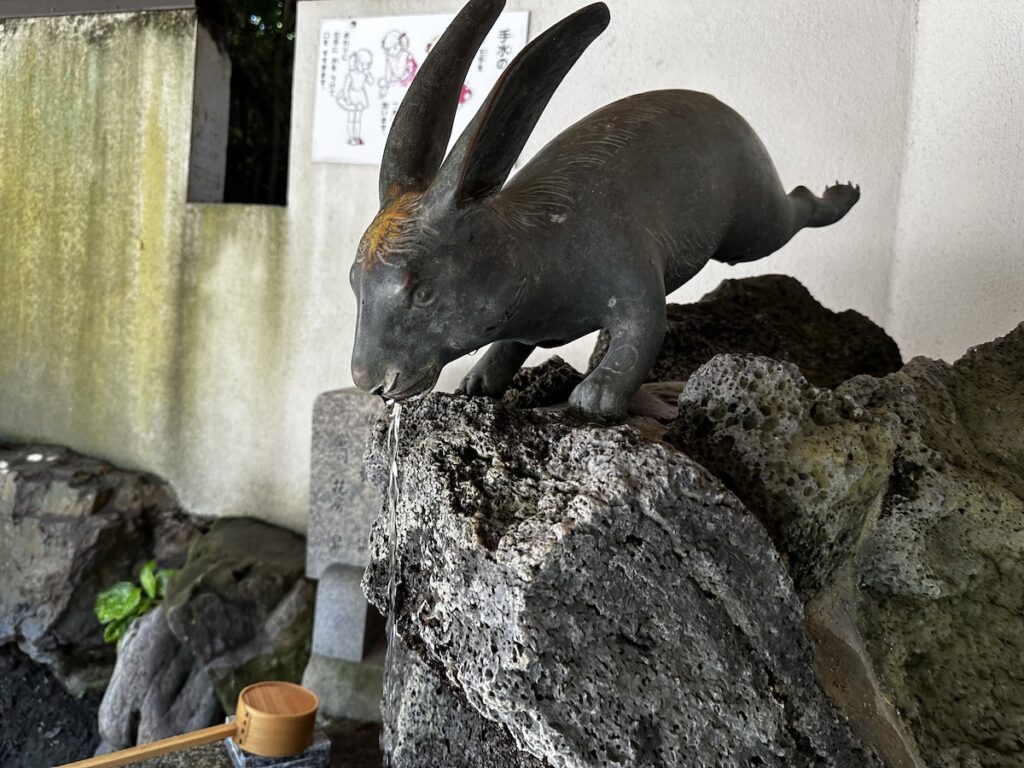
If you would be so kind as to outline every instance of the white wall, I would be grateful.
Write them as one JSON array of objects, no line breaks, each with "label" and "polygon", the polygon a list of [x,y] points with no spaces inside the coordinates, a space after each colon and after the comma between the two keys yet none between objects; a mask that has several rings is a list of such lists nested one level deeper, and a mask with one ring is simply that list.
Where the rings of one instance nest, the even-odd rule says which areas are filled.
[{"label": "white wall", "polygon": [[969,347],[1006,333],[1024,319],[1024,3],[1014,0],[921,0],[906,163],[901,196],[890,304],[886,325],[907,352],[955,360]]},{"label": "white wall", "polygon": [[[713,264],[672,297],[673,301],[691,301],[716,286],[722,278],[779,271],[799,277],[828,307],[857,309],[881,323],[887,314],[892,253],[909,107],[914,43],[915,5],[881,0],[757,3],[744,0],[610,0],[612,26],[592,47],[555,96],[526,150],[527,158],[567,126],[610,101],[640,91],[662,88],[706,90],[737,109],[755,128],[773,156],[786,188],[804,184],[818,191],[836,178],[861,183],[862,200],[846,219],[833,228],[803,232],[778,255],[737,269]],[[376,212],[376,171],[367,168],[309,163],[318,26],[321,17],[455,11],[459,0],[324,0],[299,4],[289,204],[306,226],[292,230],[317,257],[330,261],[328,283],[310,287],[322,298],[309,307],[310,344],[318,346],[318,355],[307,359],[318,368],[326,363],[340,372],[338,384],[348,384],[347,362],[354,325],[354,303],[345,279],[361,233]],[[584,4],[581,0],[510,0],[508,8],[531,10],[531,37]],[[559,353],[584,366],[593,344],[588,338]],[[469,359],[450,365],[440,385],[451,389],[474,361]],[[316,341],[330,339],[330,350]]]}]

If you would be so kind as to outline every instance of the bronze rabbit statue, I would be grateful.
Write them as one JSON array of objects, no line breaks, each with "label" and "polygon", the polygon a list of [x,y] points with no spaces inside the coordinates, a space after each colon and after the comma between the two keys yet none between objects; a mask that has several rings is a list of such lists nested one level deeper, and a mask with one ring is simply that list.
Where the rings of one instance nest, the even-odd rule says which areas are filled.
[{"label": "bronze rabbit statue", "polygon": [[570,407],[586,419],[608,422],[623,419],[628,401],[648,375],[664,338],[666,294],[687,282],[711,259],[732,264],[760,259],[779,249],[802,228],[827,226],[840,220],[859,199],[859,188],[848,184],[828,187],[820,199],[802,185],[786,195],[765,147],[742,117],[710,95],[686,90],[655,91],[625,98],[595,112],[560,134],[509,180],[512,168],[558,84],[611,19],[605,3],[592,4],[552,27],[521,51],[505,71],[472,123],[445,157],[463,81],[483,40],[505,5],[504,0],[470,0],[427,58],[402,103],[388,138],[379,181],[380,211],[361,240],[350,278],[359,305],[352,365],[353,380],[361,389],[398,400],[431,390],[445,364],[490,343],[491,347],[462,382],[462,392],[499,397],[535,347],[560,346],[601,328],[609,331],[610,343],[602,361],[571,394]]}]

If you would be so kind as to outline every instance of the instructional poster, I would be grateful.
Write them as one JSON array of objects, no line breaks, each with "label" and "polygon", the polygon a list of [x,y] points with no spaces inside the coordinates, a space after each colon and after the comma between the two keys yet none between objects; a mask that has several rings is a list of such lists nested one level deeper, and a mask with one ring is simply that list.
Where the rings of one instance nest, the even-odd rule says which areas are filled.
[{"label": "instructional poster", "polygon": [[[380,165],[387,136],[399,106],[427,55],[454,18],[453,14],[325,19],[321,25],[313,126],[312,161]],[[529,12],[508,12],[501,15],[478,53],[463,85],[452,137],[454,143],[471,120],[504,70],[527,42]]]}]

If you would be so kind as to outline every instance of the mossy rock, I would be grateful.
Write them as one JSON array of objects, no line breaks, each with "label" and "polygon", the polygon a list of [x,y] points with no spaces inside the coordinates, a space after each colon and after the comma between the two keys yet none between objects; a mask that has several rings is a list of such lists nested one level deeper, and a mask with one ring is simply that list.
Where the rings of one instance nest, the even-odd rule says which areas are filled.
[{"label": "mossy rock", "polygon": [[875,691],[870,707],[850,697],[846,713],[892,766],[1013,768],[1024,764],[1024,671],[1024,434],[1024,323],[1005,337],[976,348],[954,364],[919,358],[885,377],[859,376],[832,390],[814,387],[794,366],[755,356],[721,355],[691,375],[680,399],[680,417],[668,437],[723,480],[767,527],[805,597],[811,631],[831,648],[819,647],[818,670],[830,692]]},{"label": "mossy rock", "polygon": [[251,683],[269,679],[299,682],[310,654],[315,588],[305,577],[305,540],[297,534],[254,519],[236,518],[219,520],[191,548],[187,564],[171,582],[165,608],[172,631],[202,662],[226,711],[233,712],[239,690]]}]

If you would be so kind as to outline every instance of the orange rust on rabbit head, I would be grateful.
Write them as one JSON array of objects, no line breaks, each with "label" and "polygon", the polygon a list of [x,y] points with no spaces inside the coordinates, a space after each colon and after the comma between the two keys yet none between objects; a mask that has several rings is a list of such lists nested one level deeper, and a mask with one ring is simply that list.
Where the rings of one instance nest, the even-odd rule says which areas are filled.
[{"label": "orange rust on rabbit head", "polygon": [[392,255],[409,254],[416,250],[418,232],[417,215],[422,192],[408,192],[391,201],[386,207],[379,212],[364,235],[359,247],[357,260],[367,271],[378,263],[389,264],[388,257]]}]

